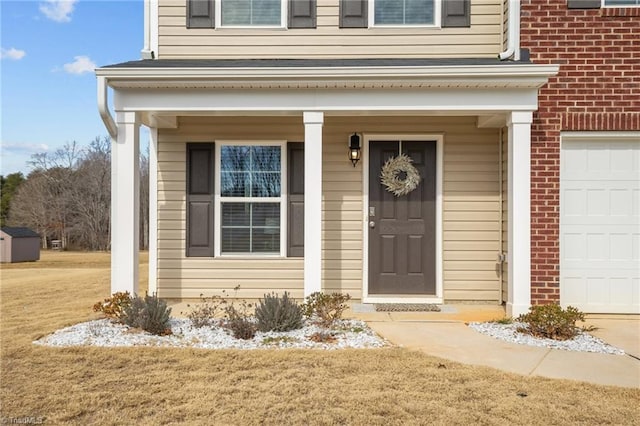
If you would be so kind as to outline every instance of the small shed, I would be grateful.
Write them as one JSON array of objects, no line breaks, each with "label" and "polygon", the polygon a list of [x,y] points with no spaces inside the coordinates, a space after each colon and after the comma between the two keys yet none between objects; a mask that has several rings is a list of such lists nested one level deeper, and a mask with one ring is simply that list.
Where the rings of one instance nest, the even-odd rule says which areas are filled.
[{"label": "small shed", "polygon": [[29,228],[23,227],[2,227],[0,230],[0,262],[5,263],[12,263],[30,261],[37,261],[40,257],[40,235]]}]

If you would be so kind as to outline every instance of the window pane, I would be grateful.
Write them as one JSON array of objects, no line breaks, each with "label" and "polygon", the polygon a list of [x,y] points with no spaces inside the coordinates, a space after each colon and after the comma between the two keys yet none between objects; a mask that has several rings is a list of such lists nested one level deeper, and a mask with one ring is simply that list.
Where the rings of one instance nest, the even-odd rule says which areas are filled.
[{"label": "window pane", "polygon": [[251,186],[250,177],[250,173],[243,172],[239,173],[227,172],[221,172],[221,195],[224,197],[246,197],[250,196],[249,190]]},{"label": "window pane", "polygon": [[221,17],[223,25],[251,25],[251,0],[222,0],[221,9]]},{"label": "window pane", "polygon": [[221,9],[222,15],[222,25],[250,26],[250,25],[273,26],[281,26],[281,0],[222,0],[222,5]]},{"label": "window pane", "polygon": [[280,250],[280,203],[225,203],[221,204],[222,217],[221,236],[221,253],[269,253],[278,254]]},{"label": "window pane", "polygon": [[280,172],[275,173],[257,173],[253,175],[252,190],[252,197],[279,197],[281,188],[280,185]]},{"label": "window pane", "polygon": [[256,171],[280,171],[281,161],[281,150],[279,146],[253,146],[251,150],[252,169]]},{"label": "window pane", "polygon": [[262,227],[272,227],[279,228],[280,224],[280,203],[253,203],[252,221],[252,225]]},{"label": "window pane", "polygon": [[374,8],[375,10],[374,23],[377,25],[422,25],[435,23],[434,14],[434,0],[375,0]]},{"label": "window pane", "polygon": [[222,226],[244,226],[248,227],[250,224],[250,204],[246,203],[222,203],[221,209],[222,213]]},{"label": "window pane", "polygon": [[274,25],[279,26],[281,22],[281,0],[253,0],[252,21],[252,25]]},{"label": "window pane", "polygon": [[640,6],[640,0],[605,0],[605,5],[608,6]]},{"label": "window pane", "polygon": [[395,24],[403,24],[403,0],[375,0],[375,23],[378,24],[390,25]]},{"label": "window pane", "polygon": [[226,197],[279,197],[281,193],[281,146],[222,146],[221,151],[221,196]]},{"label": "window pane", "polygon": [[250,253],[250,232],[249,228],[224,228],[223,226],[221,234],[221,249],[222,253]]},{"label": "window pane", "polygon": [[279,229],[276,230],[268,228],[254,228],[252,238],[252,251],[256,253],[279,253],[280,249],[280,240]]},{"label": "window pane", "polygon": [[434,24],[434,6],[433,1],[417,0],[405,0],[405,23],[414,25],[419,24]]},{"label": "window pane", "polygon": [[250,171],[250,154],[251,146],[234,146],[226,145],[221,147],[221,169],[224,171]]}]

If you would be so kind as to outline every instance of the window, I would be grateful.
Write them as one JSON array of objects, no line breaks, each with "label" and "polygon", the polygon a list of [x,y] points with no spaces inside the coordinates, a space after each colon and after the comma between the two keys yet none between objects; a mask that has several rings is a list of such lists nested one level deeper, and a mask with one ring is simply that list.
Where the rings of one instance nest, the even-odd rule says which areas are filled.
[{"label": "window", "polygon": [[235,254],[259,254],[284,255],[283,230],[286,217],[285,202],[283,198],[283,143],[267,143],[261,142],[260,145],[228,143],[221,143],[218,156],[219,166],[215,169],[220,170],[218,191],[216,198],[216,217],[220,219],[217,224],[219,238],[218,253],[222,255]]},{"label": "window", "polygon": [[372,26],[435,26],[440,25],[438,21],[440,1],[436,0],[374,0],[370,2],[370,8],[373,8],[370,14],[373,18]]},{"label": "window", "polygon": [[216,16],[220,17],[219,26],[236,27],[284,27],[286,14],[286,0],[222,0],[215,3],[216,7],[220,9]]},{"label": "window", "polygon": [[636,6],[640,6],[640,0],[603,0],[603,6],[608,7],[621,7]]}]

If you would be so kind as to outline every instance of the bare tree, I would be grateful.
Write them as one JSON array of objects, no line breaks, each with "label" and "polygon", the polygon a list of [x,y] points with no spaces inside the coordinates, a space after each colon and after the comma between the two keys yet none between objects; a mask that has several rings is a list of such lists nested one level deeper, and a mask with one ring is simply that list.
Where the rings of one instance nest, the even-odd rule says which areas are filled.
[{"label": "bare tree", "polygon": [[108,250],[110,243],[110,183],[111,179],[110,170],[110,142],[108,138],[96,138],[90,144],[88,148],[84,150],[83,157],[75,173],[75,184],[69,195],[75,210],[74,234],[74,243],[81,247],[92,250]]},{"label": "bare tree", "polygon": [[146,154],[141,152],[140,159],[140,191],[139,195],[140,199],[140,235],[139,248],[143,250],[148,250],[149,234],[149,155],[148,148]]},{"label": "bare tree", "polygon": [[[43,248],[47,248],[48,239],[60,239],[63,248],[74,247],[92,250],[108,250],[110,246],[111,172],[111,141],[106,137],[93,139],[87,148],[80,147],[75,141],[54,152],[35,154],[30,162],[34,169],[20,186],[11,203],[8,222],[15,225],[28,226],[37,230],[43,237]],[[148,249],[149,231],[149,156],[148,151],[140,155],[140,249]]]}]

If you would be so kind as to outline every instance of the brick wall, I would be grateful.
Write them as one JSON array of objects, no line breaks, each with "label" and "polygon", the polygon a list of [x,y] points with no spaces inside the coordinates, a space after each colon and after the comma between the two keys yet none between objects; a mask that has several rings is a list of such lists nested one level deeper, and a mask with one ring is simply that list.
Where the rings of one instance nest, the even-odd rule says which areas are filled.
[{"label": "brick wall", "polygon": [[559,64],[561,70],[539,92],[539,110],[535,113],[532,128],[532,193],[531,206],[532,244],[531,297],[533,305],[559,300],[559,192],[560,131],[619,131],[640,130],[640,8],[613,8],[578,10],[567,8],[567,0],[521,0],[521,47],[530,49],[532,62],[542,64]]}]

